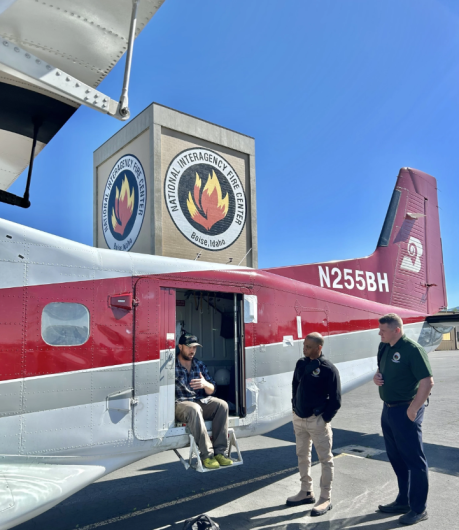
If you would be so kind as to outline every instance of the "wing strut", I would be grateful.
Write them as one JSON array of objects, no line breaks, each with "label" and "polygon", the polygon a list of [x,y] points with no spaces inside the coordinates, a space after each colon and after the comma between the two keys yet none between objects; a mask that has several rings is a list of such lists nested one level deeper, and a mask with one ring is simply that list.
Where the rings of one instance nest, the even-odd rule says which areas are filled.
[{"label": "wing strut", "polygon": [[31,204],[29,199],[29,195],[35,152],[37,140],[39,129],[41,125],[41,119],[37,118],[33,120],[34,130],[32,146],[27,180],[25,191],[23,197],[18,196],[7,191],[0,190],[0,202],[24,208],[29,208]]},{"label": "wing strut", "polygon": [[36,85],[62,95],[81,105],[81,104],[124,121],[130,117],[130,112],[128,106],[128,92],[130,77],[137,19],[137,11],[140,0],[132,0],[132,10],[123,85],[119,103],[60,69],[56,68],[4,38],[0,47],[0,61],[5,71]]},{"label": "wing strut", "polygon": [[119,103],[119,112],[124,119],[126,119],[131,115],[128,106],[128,92],[133,51],[137,18],[137,11],[140,0],[133,0],[130,28],[127,53],[126,54],[126,59],[124,77],[122,91]]},{"label": "wing strut", "polygon": [[0,62],[3,66],[4,71],[33,84],[64,96],[79,104],[92,108],[121,120],[128,119],[119,113],[119,104],[99,91],[61,70],[43,61],[36,56],[3,38],[0,48]]}]

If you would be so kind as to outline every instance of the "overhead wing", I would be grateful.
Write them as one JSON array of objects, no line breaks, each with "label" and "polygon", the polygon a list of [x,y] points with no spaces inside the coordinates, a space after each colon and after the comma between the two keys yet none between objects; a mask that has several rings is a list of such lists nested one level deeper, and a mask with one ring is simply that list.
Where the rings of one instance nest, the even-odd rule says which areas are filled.
[{"label": "overhead wing", "polygon": [[[7,190],[29,163],[34,134],[37,129],[35,156],[40,152],[79,107],[82,103],[105,113],[115,115],[117,104],[95,89],[127,50],[133,5],[132,0],[0,0],[0,190]],[[139,0],[135,36],[139,34],[165,0]]]}]

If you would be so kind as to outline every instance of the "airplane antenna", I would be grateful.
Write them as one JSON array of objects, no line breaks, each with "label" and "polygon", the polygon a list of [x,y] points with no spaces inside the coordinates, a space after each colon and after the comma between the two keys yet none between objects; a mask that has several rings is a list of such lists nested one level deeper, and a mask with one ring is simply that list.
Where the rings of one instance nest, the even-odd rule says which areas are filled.
[{"label": "airplane antenna", "polygon": [[242,262],[246,257],[247,257],[250,252],[251,252],[252,248],[249,249],[249,250],[241,260],[238,264],[238,267]]},{"label": "airplane antenna", "polygon": [[122,90],[119,102],[119,113],[124,117],[129,117],[130,113],[128,106],[128,92],[133,51],[137,18],[137,11],[140,0],[133,0],[128,46],[126,57],[124,77]]}]

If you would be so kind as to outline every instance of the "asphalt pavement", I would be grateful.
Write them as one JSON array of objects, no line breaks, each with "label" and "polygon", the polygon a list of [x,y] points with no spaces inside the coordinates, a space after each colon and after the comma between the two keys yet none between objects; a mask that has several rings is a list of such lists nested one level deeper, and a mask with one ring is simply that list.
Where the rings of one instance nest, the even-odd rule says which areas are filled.
[{"label": "asphalt pavement", "polygon": [[[322,517],[309,517],[311,506],[289,507],[285,505],[286,498],[299,490],[299,479],[292,424],[288,424],[263,436],[240,440],[240,447],[243,453],[244,465],[203,474],[190,470],[186,471],[172,451],[150,457],[108,475],[37,518],[19,526],[17,530],[91,530],[95,529],[112,530],[180,530],[184,519],[206,512],[219,523],[222,530],[274,529],[281,530],[301,530],[305,529],[332,530],[358,528],[381,530],[400,528],[397,517],[376,511],[378,504],[394,501],[397,492],[395,476],[387,460],[379,421],[381,405],[375,385],[371,382],[343,396],[343,406],[333,421],[335,460],[335,476],[333,494],[333,509]],[[459,351],[434,352],[430,356],[435,383],[430,405],[426,411],[423,427],[425,450],[430,468],[429,519],[420,523],[415,527],[425,530],[459,529],[459,519],[455,512],[459,487],[459,396],[457,392],[459,380]],[[312,470],[317,496],[319,492],[320,465],[315,465]]]}]

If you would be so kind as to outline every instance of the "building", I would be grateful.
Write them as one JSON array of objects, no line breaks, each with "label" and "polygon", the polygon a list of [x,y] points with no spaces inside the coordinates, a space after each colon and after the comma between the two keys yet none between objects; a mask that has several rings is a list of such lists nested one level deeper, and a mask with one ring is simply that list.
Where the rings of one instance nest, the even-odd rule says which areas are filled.
[{"label": "building", "polygon": [[[439,346],[437,347],[436,351],[457,350],[459,349],[459,326],[454,326],[450,332],[443,334],[443,339]],[[459,320],[459,308],[455,308],[455,309],[443,311],[437,314],[438,316],[451,315],[457,315]]]},{"label": "building", "polygon": [[255,140],[249,136],[163,106],[153,103],[132,120],[94,152],[94,245],[98,247],[178,258],[247,266],[256,268],[258,264],[255,175]]}]

